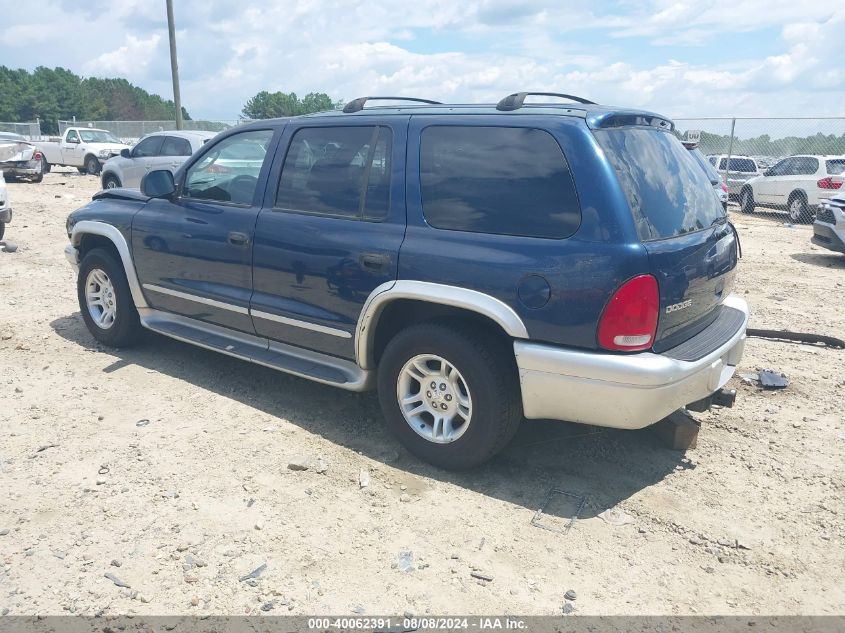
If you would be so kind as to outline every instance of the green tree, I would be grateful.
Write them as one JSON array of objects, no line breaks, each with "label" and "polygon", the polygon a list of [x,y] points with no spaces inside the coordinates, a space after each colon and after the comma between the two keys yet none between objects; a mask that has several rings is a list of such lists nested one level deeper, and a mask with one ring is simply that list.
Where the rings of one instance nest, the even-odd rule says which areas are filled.
[{"label": "green tree", "polygon": [[295,93],[261,91],[247,101],[242,110],[242,116],[251,119],[262,119],[291,116],[295,116],[335,109],[341,104],[333,101],[326,93],[309,93],[300,100]]}]

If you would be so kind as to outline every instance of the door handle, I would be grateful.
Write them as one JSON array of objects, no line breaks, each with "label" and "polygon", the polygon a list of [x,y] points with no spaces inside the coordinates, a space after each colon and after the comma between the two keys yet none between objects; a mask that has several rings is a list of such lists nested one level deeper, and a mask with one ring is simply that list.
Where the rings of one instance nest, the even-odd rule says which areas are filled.
[{"label": "door handle", "polygon": [[390,259],[388,255],[377,253],[362,253],[359,258],[359,262],[364,269],[372,271],[381,271],[387,268],[390,262]]},{"label": "door handle", "polygon": [[233,245],[240,246],[245,246],[249,244],[249,237],[246,233],[232,231],[228,233],[228,242]]}]

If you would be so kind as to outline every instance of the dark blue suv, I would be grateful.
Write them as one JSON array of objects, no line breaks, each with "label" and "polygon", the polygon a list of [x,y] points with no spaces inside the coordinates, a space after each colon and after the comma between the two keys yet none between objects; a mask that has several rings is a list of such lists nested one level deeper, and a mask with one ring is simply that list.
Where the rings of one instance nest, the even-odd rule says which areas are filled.
[{"label": "dark blue suv", "polygon": [[709,405],[731,376],[743,351],[748,309],[732,292],[739,240],[706,176],[673,134],[673,123],[654,113],[597,105],[565,94],[566,103],[525,104],[527,93],[516,93],[493,105],[444,105],[411,98],[408,105],[371,106],[372,98],[357,99],[338,112],[257,122],[231,129],[211,140],[176,173],[151,171],[139,190],[107,189],[69,217],[67,258],[78,268],[78,296],[83,318],[95,339],[115,347],[132,344],[144,329],[353,392],[377,388],[387,424],[411,452],[444,468],[479,465],[506,445],[523,418],[548,418],[618,428],[642,428],[685,406],[699,410]]}]

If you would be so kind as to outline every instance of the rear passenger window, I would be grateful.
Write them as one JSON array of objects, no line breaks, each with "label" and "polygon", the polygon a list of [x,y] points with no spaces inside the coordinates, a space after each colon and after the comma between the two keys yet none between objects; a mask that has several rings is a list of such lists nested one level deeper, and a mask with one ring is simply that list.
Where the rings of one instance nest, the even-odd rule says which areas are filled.
[{"label": "rear passenger window", "polygon": [[549,133],[539,129],[508,127],[431,126],[423,130],[421,140],[420,173],[423,210],[427,223],[435,228],[506,235],[551,238],[563,238],[572,235],[579,227],[581,215],[573,181],[566,161],[558,144]]},{"label": "rear passenger window", "polygon": [[283,166],[275,206],[281,209],[329,216],[376,220],[385,218],[389,208],[392,140],[391,129],[384,127],[354,127],[302,128],[294,134]]},{"label": "rear passenger window", "polygon": [[190,156],[192,152],[189,141],[183,138],[167,136],[165,139],[160,152],[162,156]]}]

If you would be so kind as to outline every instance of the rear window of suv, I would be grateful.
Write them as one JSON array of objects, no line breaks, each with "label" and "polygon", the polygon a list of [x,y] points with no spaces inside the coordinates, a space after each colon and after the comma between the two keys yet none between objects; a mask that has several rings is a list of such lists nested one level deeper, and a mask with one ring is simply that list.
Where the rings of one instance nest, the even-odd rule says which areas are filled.
[{"label": "rear window of suv", "polygon": [[499,127],[432,126],[424,129],[421,138],[420,175],[423,210],[427,223],[434,228],[505,235],[561,239],[570,236],[579,228],[581,215],[577,197],[568,165],[556,140],[546,131],[531,128]]},{"label": "rear window of suv", "polygon": [[596,130],[594,134],[615,171],[630,206],[640,240],[645,241],[668,238],[710,227],[714,221],[724,216],[724,211],[707,176],[679,141],[670,133],[651,129],[626,128],[620,129]]}]

